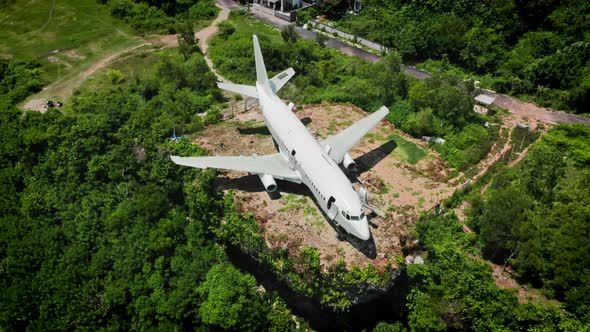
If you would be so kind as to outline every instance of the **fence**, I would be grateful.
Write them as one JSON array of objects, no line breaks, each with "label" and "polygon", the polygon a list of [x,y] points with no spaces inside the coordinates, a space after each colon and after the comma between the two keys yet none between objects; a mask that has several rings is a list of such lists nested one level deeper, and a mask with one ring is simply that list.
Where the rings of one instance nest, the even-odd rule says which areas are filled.
[{"label": "fence", "polygon": [[380,52],[389,53],[390,49],[385,46],[363,38],[338,29],[326,24],[315,21],[311,21],[311,23],[315,29],[321,30],[334,35],[335,34],[340,37],[362,45],[377,51]]}]

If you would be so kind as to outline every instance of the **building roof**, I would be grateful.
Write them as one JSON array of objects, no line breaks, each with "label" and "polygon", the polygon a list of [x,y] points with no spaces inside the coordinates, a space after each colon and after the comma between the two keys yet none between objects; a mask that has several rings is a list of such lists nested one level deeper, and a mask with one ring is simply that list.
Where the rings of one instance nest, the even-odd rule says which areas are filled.
[{"label": "building roof", "polygon": [[480,94],[474,98],[478,102],[489,106],[490,105],[494,102],[495,98],[484,94]]}]

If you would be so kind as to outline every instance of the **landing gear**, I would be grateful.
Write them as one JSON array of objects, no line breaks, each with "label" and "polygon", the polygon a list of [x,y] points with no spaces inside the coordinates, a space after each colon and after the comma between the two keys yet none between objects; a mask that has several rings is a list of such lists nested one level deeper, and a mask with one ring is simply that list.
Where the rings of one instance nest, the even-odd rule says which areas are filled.
[{"label": "landing gear", "polygon": [[370,211],[376,215],[382,217],[384,217],[385,213],[375,206],[369,203],[369,194],[367,190],[363,187],[360,187],[357,193],[359,196],[362,206]]}]

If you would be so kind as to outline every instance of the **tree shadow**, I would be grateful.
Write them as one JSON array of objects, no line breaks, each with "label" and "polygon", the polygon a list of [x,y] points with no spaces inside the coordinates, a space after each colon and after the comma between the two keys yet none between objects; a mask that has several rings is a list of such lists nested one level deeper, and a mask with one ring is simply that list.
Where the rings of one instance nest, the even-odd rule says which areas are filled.
[{"label": "tree shadow", "polygon": [[258,127],[255,127],[237,128],[239,134],[250,135],[258,135],[256,134],[263,135],[271,135],[270,131],[269,130],[266,126],[262,126]]}]

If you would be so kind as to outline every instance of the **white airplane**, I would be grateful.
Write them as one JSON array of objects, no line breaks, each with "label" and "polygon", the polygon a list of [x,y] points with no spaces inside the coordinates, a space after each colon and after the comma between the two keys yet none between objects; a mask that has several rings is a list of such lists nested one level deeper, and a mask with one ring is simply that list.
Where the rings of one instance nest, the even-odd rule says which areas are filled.
[{"label": "white airplane", "polygon": [[243,156],[171,157],[173,162],[180,165],[204,169],[214,168],[246,172],[257,174],[268,193],[277,190],[276,179],[305,184],[312,192],[318,204],[328,217],[351,234],[362,240],[369,240],[371,236],[367,219],[363,211],[363,204],[366,200],[366,191],[362,187],[358,194],[338,164],[349,170],[355,169],[356,165],[348,152],[356,143],[388,114],[389,110],[384,106],[376,112],[364,118],[337,134],[320,141],[313,137],[292,111],[293,104],[286,105],[276,94],[295,73],[291,67],[272,78],[268,79],[257,37],[253,35],[253,42],[257,77],[256,86],[222,83],[218,83],[219,88],[243,95],[257,98],[266,124],[278,148],[278,153],[261,156]]}]

